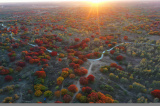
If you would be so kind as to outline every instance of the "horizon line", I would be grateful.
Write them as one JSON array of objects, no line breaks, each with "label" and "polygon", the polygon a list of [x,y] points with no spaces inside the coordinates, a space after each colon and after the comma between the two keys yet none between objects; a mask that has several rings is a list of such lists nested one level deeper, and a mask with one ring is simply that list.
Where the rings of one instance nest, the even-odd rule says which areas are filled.
[{"label": "horizon line", "polygon": [[[56,0],[52,1],[50,0],[46,0],[44,1],[3,1],[1,2],[0,0],[0,3],[36,3],[39,2],[37,3],[42,2],[87,2],[89,1],[81,0]],[[160,2],[160,0],[110,0],[108,1],[103,1],[106,2],[125,2],[123,1],[128,2],[146,2],[144,1],[149,2],[153,1],[151,2],[155,1]]]}]

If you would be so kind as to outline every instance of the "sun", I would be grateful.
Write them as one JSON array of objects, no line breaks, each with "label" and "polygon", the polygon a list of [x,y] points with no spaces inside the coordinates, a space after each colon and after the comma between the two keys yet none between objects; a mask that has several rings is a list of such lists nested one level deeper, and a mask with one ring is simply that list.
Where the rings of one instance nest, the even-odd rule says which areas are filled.
[{"label": "sun", "polygon": [[108,1],[106,0],[85,0],[91,2],[95,4],[102,3],[100,2]]}]

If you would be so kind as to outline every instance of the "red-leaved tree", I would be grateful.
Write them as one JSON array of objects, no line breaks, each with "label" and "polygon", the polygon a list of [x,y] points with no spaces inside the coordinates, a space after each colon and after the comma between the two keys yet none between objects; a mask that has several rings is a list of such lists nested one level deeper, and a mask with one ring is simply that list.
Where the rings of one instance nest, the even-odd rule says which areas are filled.
[{"label": "red-leaved tree", "polygon": [[64,95],[63,99],[65,103],[69,103],[72,99],[73,98],[69,95],[68,94]]},{"label": "red-leaved tree", "polygon": [[151,94],[155,97],[159,98],[160,100],[160,90],[158,89],[156,89],[152,91]]},{"label": "red-leaved tree", "polygon": [[6,76],[5,77],[5,81],[12,81],[13,79],[13,77],[9,75],[8,75]]},{"label": "red-leaved tree", "polygon": [[89,79],[87,80],[93,82],[95,77],[92,75],[88,75],[87,79]]},{"label": "red-leaved tree", "polygon": [[35,75],[39,77],[37,78],[45,78],[46,76],[46,75],[45,71],[37,71],[36,70]]},{"label": "red-leaved tree", "polygon": [[77,89],[76,85],[73,84],[68,87],[68,91],[73,92],[74,93],[78,91],[78,87]]},{"label": "red-leaved tree", "polygon": [[79,81],[81,85],[87,85],[88,83],[88,79],[85,77],[80,77],[80,80]]}]

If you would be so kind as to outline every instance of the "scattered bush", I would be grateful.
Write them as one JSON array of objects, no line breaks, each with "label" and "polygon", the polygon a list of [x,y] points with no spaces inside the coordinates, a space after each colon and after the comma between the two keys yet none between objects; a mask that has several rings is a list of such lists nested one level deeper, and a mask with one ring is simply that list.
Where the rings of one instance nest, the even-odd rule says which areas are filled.
[{"label": "scattered bush", "polygon": [[68,76],[72,79],[75,78],[75,74],[71,74]]},{"label": "scattered bush", "polygon": [[120,61],[123,60],[123,56],[121,55],[117,56],[116,59]]},{"label": "scattered bush", "polygon": [[5,76],[4,80],[5,78],[5,81],[12,81],[13,79],[13,77],[9,75]]},{"label": "scattered bush", "polygon": [[69,72],[67,71],[62,71],[61,75],[64,79],[65,78],[69,75]]},{"label": "scattered bush", "polygon": [[113,67],[117,67],[117,64],[115,63],[111,63],[110,66]]},{"label": "scattered bush", "polygon": [[85,77],[80,77],[80,80],[79,81],[81,85],[87,85],[88,83],[88,79]]},{"label": "scattered bush", "polygon": [[68,87],[68,91],[73,92],[74,93],[78,91],[78,87],[77,89],[76,85],[73,84]]},{"label": "scattered bush", "polygon": [[151,94],[155,97],[160,99],[160,90],[158,89],[156,89],[152,91]]},{"label": "scattered bush", "polygon": [[92,75],[88,75],[87,79],[89,79],[87,80],[93,82],[95,77]]},{"label": "scattered bush", "polygon": [[59,98],[61,94],[61,91],[55,91],[54,94],[57,98]]},{"label": "scattered bush", "polygon": [[115,52],[115,50],[111,50],[110,53],[110,54],[114,54]]},{"label": "scattered bush", "polygon": [[35,96],[39,97],[39,96],[43,95],[42,94],[41,90],[36,90],[34,94],[35,94]]},{"label": "scattered bush", "polygon": [[70,95],[66,94],[65,94],[63,98],[63,99],[65,103],[69,103],[72,99],[72,97]]},{"label": "scattered bush", "polygon": [[37,78],[45,78],[46,76],[46,75],[45,71],[37,71],[36,70],[35,75],[39,77]]},{"label": "scattered bush", "polygon": [[82,95],[83,94],[79,93],[76,95],[76,99],[80,100],[80,98]]},{"label": "scattered bush", "polygon": [[47,97],[53,96],[52,95],[52,91],[47,90],[47,91],[44,92],[44,96]]},{"label": "scattered bush", "polygon": [[66,89],[61,89],[61,95],[63,95],[67,94],[68,90]]},{"label": "scattered bush", "polygon": [[85,103],[87,102],[87,97],[85,96],[81,96],[80,98],[80,102]]}]

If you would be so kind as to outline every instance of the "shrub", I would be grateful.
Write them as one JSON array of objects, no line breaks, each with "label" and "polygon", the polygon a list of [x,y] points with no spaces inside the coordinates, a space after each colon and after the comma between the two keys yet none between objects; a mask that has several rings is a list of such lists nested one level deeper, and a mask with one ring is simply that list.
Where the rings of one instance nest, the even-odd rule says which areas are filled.
[{"label": "shrub", "polygon": [[54,94],[57,98],[59,98],[61,93],[61,91],[55,91]]},{"label": "shrub", "polygon": [[[105,67],[102,67],[100,69],[101,72],[105,73],[108,72],[110,68],[108,66],[107,67],[106,66]],[[108,67],[108,68],[107,67]]]},{"label": "shrub", "polygon": [[37,71],[36,70],[35,75],[39,77],[37,78],[45,78],[46,76],[46,75],[45,71]]},{"label": "shrub", "polygon": [[160,99],[160,90],[158,89],[156,89],[152,91],[151,94],[155,97]]},{"label": "shrub", "polygon": [[133,88],[133,85],[130,85],[128,86],[130,90],[131,89]]},{"label": "shrub", "polygon": [[0,94],[3,93],[3,89],[0,89]]},{"label": "shrub", "polygon": [[78,60],[78,64],[82,65],[84,63],[83,60],[79,59]]},{"label": "shrub", "polygon": [[141,90],[142,92],[145,88],[145,86],[139,83],[135,82],[132,84],[134,89]]},{"label": "shrub", "polygon": [[70,63],[69,65],[70,67],[74,67],[75,63]]},{"label": "shrub", "polygon": [[87,86],[86,88],[85,86],[85,93],[86,93],[90,94],[92,90],[92,88]]},{"label": "shrub", "polygon": [[93,38],[96,36],[92,35],[90,36]]},{"label": "shrub", "polygon": [[14,96],[14,97],[16,100],[20,98],[19,97],[16,93]]},{"label": "shrub", "polygon": [[120,61],[123,60],[123,56],[121,55],[117,56],[116,59]]},{"label": "shrub", "polygon": [[143,103],[147,102],[147,98],[146,100],[144,96],[142,96],[137,99],[137,103]]},{"label": "shrub", "polygon": [[85,77],[80,77],[80,80],[79,81],[81,85],[87,85],[88,83],[88,79]]},{"label": "shrub", "polygon": [[109,91],[114,91],[114,88],[112,86],[106,85],[105,86],[105,90],[111,92]]},{"label": "shrub", "polygon": [[105,41],[105,44],[108,44],[109,42],[110,41]]},{"label": "shrub", "polygon": [[66,89],[61,89],[61,95],[63,95],[67,94],[68,90]]},{"label": "shrub", "polygon": [[116,75],[114,73],[110,73],[109,76],[110,79],[116,79]]},{"label": "shrub", "polygon": [[113,67],[117,67],[117,64],[115,63],[111,63],[110,66]]},{"label": "shrub", "polygon": [[104,96],[112,98],[112,96],[108,94],[107,94]]},{"label": "shrub", "polygon": [[57,52],[56,51],[52,51],[51,54],[51,56],[57,56]]},{"label": "shrub", "polygon": [[24,67],[26,66],[26,63],[22,61],[20,61],[16,63],[17,66]]},{"label": "shrub", "polygon": [[127,78],[122,77],[120,80],[121,83],[128,83],[129,82]]},{"label": "shrub", "polygon": [[36,90],[34,94],[35,94],[35,96],[39,97],[39,96],[43,95],[42,94],[41,90]]},{"label": "shrub", "polygon": [[72,97],[74,94],[73,92],[69,92],[69,91],[66,93]]},{"label": "shrub", "polygon": [[13,79],[13,77],[9,75],[5,76],[4,80],[5,78],[5,81],[12,81]]},{"label": "shrub", "polygon": [[69,103],[72,99],[73,98],[69,95],[68,94],[64,95],[63,99],[65,103]]},{"label": "shrub", "polygon": [[96,102],[98,99],[98,94],[94,92],[90,93],[92,94],[89,94],[87,98],[89,102]]},{"label": "shrub", "polygon": [[56,86],[55,89],[58,90],[59,88],[59,86]]},{"label": "shrub", "polygon": [[74,64],[73,68],[75,69],[80,68],[80,65],[78,64]]},{"label": "shrub", "polygon": [[6,86],[4,89],[8,91],[9,91],[14,89],[14,85],[10,85],[12,86]]},{"label": "shrub", "polygon": [[99,54],[101,53],[97,52],[92,53],[95,55],[93,56],[99,57],[101,55]]},{"label": "shrub", "polygon": [[58,80],[57,83],[57,85],[61,85],[62,83],[62,81]]},{"label": "shrub", "polygon": [[79,75],[79,76],[84,75],[88,73],[88,70],[83,67],[75,69],[74,68],[74,72]]},{"label": "shrub", "polygon": [[65,78],[69,75],[69,72],[67,71],[62,71],[61,75],[64,79]]},{"label": "shrub", "polygon": [[87,97],[85,96],[81,96],[80,98],[80,102],[85,103],[87,102]]},{"label": "shrub", "polygon": [[40,84],[36,84],[35,86],[34,84],[34,89],[37,90],[42,90],[42,91],[46,90],[46,87],[44,85]]},{"label": "shrub", "polygon": [[67,71],[68,73],[69,69],[70,68],[64,68],[63,67],[62,72],[65,71]]},{"label": "shrub", "polygon": [[1,69],[3,70],[0,70],[0,74],[3,75],[9,74],[9,70],[5,69]]},{"label": "shrub", "polygon": [[124,40],[128,40],[128,36],[124,36]]},{"label": "shrub", "polygon": [[68,76],[72,79],[75,78],[75,74],[71,74]]},{"label": "shrub", "polygon": [[76,85],[73,84],[68,87],[68,91],[73,92],[74,93],[78,91],[78,87],[77,89]]},{"label": "shrub", "polygon": [[153,86],[156,87],[160,87],[160,81],[155,81],[155,79],[152,83]]},{"label": "shrub", "polygon": [[80,39],[78,38],[73,39],[77,42],[79,42]]},{"label": "shrub", "polygon": [[112,44],[108,44],[108,47],[112,47]]},{"label": "shrub", "polygon": [[120,70],[122,70],[124,69],[120,66],[115,67]]},{"label": "shrub", "polygon": [[90,40],[91,39],[87,38],[86,37],[85,42],[89,42]]},{"label": "shrub", "polygon": [[114,101],[112,98],[104,96],[102,96],[101,99],[104,103],[113,103]]},{"label": "shrub", "polygon": [[22,67],[18,66],[16,67],[16,71],[20,72],[22,69]]},{"label": "shrub", "polygon": [[82,95],[83,94],[79,93],[76,95],[76,99],[80,100],[80,98]]},{"label": "shrub", "polygon": [[111,50],[110,53],[110,54],[114,54],[115,52],[115,50]]},{"label": "shrub", "polygon": [[63,58],[65,55],[62,53],[60,53],[58,57],[61,58]]},{"label": "shrub", "polygon": [[92,75],[90,75],[87,77],[88,81],[89,81],[93,82],[95,77]]},{"label": "shrub", "polygon": [[47,97],[53,96],[52,95],[52,91],[47,90],[47,91],[44,92],[44,96]]},{"label": "shrub", "polygon": [[14,99],[11,97],[8,97],[4,98],[5,99],[1,102],[4,103],[9,103]]},{"label": "shrub", "polygon": [[60,76],[60,77],[57,78],[57,83],[58,85],[62,84],[62,83],[64,79],[64,78]]},{"label": "shrub", "polygon": [[85,88],[87,87],[82,87],[82,92],[85,92]]}]

